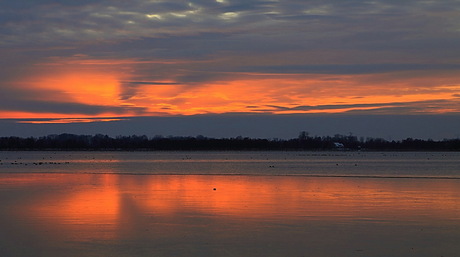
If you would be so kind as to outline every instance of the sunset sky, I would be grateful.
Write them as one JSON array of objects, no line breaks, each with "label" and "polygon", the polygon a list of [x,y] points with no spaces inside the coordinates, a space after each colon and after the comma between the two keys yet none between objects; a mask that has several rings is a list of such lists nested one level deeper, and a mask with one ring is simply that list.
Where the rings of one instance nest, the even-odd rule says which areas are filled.
[{"label": "sunset sky", "polygon": [[51,133],[67,133],[140,134],[227,136],[295,137],[299,131],[306,130],[314,134],[335,133],[350,133],[391,139],[409,136],[440,139],[460,136],[460,5],[458,0],[407,0],[403,1],[331,0],[195,0],[191,1],[141,0],[122,1],[114,0],[16,0],[0,2],[0,135],[36,136]]}]

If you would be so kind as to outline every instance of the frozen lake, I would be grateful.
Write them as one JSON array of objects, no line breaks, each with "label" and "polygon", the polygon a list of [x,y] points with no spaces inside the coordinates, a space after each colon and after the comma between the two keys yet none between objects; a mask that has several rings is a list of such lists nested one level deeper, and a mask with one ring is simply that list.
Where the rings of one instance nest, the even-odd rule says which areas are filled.
[{"label": "frozen lake", "polygon": [[0,256],[395,256],[456,256],[460,250],[460,153],[426,153],[311,152],[0,152]]}]

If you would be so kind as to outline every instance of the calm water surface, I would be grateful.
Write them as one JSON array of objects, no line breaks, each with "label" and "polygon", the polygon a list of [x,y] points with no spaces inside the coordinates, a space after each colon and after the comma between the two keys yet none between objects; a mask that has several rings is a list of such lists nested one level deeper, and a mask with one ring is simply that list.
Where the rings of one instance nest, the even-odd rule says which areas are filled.
[{"label": "calm water surface", "polygon": [[0,152],[0,256],[423,256],[460,256],[460,153],[454,153],[265,152],[132,152]]},{"label": "calm water surface", "polygon": [[460,178],[460,152],[454,152],[326,152],[0,152],[0,173],[5,172],[80,173],[154,174],[220,174],[263,175],[289,175],[354,176],[441,177],[449,177]]}]

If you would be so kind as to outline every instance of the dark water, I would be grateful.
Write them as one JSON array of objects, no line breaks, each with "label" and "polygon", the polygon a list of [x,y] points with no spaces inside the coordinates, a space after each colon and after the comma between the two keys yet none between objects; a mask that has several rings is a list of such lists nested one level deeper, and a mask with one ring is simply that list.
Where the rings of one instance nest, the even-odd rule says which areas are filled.
[{"label": "dark water", "polygon": [[246,153],[206,152],[141,153],[83,152],[76,153],[29,152],[0,152],[2,163],[0,167],[0,256],[402,256],[457,256],[460,252],[460,188],[458,153],[303,153],[299,152],[279,153],[250,152]]},{"label": "dark water", "polygon": [[0,152],[0,173],[4,172],[81,173],[151,174],[208,174],[275,175],[349,176],[404,177],[437,177],[460,178],[460,152],[214,152],[209,152]]}]

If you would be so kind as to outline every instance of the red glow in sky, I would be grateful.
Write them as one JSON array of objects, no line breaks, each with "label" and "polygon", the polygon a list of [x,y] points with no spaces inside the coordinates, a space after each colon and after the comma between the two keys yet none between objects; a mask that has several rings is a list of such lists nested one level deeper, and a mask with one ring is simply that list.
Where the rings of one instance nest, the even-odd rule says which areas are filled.
[{"label": "red glow in sky", "polygon": [[205,3],[177,1],[170,2],[137,0],[128,7],[120,3],[110,3],[98,0],[79,2],[57,1],[53,4],[37,1],[26,4],[2,3],[0,14],[5,18],[0,21],[0,66],[0,118],[43,123],[49,120],[80,122],[90,119],[109,120],[126,117],[243,114],[283,115],[288,114],[445,115],[456,115],[460,112],[459,45],[459,20],[456,9],[460,9],[459,3],[452,1],[411,1],[403,5],[381,1],[363,1],[347,4],[342,1],[315,2],[281,1],[269,2],[256,0],[237,4],[233,1],[212,1]]}]

